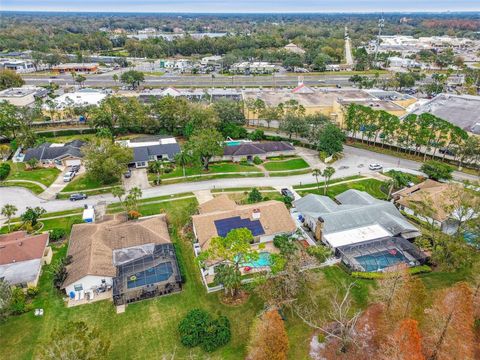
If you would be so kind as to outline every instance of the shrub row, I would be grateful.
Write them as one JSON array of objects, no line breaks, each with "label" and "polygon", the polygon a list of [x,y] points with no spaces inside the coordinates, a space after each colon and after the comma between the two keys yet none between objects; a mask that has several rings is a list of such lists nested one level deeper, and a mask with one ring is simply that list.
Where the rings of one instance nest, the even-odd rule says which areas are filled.
[{"label": "shrub row", "polygon": [[11,168],[9,164],[7,163],[3,163],[1,164],[0,165],[0,181],[5,180],[8,176],[10,172]]},{"label": "shrub row", "polygon": [[[352,272],[351,275],[352,277],[362,279],[381,279],[383,278],[385,274],[381,272]],[[430,266],[426,265],[423,265],[414,267],[408,269],[409,274],[413,275],[418,274],[431,272],[432,270]]]}]

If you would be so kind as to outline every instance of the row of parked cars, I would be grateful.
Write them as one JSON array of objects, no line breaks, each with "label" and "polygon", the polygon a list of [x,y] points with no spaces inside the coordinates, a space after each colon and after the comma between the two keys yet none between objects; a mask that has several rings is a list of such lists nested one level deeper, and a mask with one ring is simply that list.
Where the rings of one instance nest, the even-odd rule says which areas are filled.
[{"label": "row of parked cars", "polygon": [[80,169],[80,165],[73,165],[68,167],[68,171],[64,174],[63,181],[66,182],[70,182],[76,175],[79,171]]}]

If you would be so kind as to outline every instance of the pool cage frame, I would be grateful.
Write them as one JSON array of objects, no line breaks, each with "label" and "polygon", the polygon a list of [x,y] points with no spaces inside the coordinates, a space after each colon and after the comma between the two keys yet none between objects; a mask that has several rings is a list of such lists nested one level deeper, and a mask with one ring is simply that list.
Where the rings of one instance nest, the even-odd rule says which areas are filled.
[{"label": "pool cage frame", "polygon": [[[161,244],[154,247],[153,253],[117,266],[117,274],[113,281],[113,299],[116,306],[121,305],[157,296],[165,295],[174,292],[181,291],[182,285],[182,278],[175,252],[175,247],[171,244]],[[173,271],[171,277],[165,280],[129,288],[128,285],[128,279],[139,273],[155,267],[164,263],[170,263]]]},{"label": "pool cage frame", "polygon": [[367,255],[374,255],[381,252],[395,250],[400,252],[407,259],[413,258],[415,264],[406,264],[412,266],[422,265],[426,262],[427,257],[418,247],[409,241],[401,237],[389,237],[381,239],[343,246],[336,249],[337,256],[341,257],[342,261],[353,271],[367,271],[354,258]]}]

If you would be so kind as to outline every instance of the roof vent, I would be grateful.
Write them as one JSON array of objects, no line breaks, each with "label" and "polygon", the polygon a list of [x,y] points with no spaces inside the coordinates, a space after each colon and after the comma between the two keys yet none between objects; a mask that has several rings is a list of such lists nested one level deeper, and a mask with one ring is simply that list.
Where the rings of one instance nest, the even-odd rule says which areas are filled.
[{"label": "roof vent", "polygon": [[19,242],[18,245],[18,246],[22,246],[23,242]]},{"label": "roof vent", "polygon": [[256,220],[260,219],[261,213],[260,209],[256,208],[257,209],[253,209],[252,216],[252,218]]}]

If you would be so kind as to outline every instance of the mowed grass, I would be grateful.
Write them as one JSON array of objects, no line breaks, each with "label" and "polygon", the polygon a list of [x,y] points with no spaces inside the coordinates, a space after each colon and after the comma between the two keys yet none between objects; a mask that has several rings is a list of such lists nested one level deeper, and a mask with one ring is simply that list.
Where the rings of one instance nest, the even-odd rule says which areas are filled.
[{"label": "mowed grass", "polygon": [[[374,179],[366,179],[353,182],[346,183],[340,184],[330,184],[327,191],[327,195],[332,198],[345,191],[350,189],[354,189],[367,192],[374,197],[380,199],[386,200],[387,194],[382,190],[382,186],[384,182]],[[321,195],[325,194],[323,189],[321,186],[320,190],[315,189],[303,190],[296,190],[302,196],[311,193]]]},{"label": "mowed grass", "polygon": [[0,186],[5,187],[21,187],[25,188],[38,195],[44,191],[44,189],[38,185],[33,183],[24,182],[18,181],[10,181],[8,182],[2,183]]},{"label": "mowed grass", "polygon": [[90,190],[118,185],[118,183],[107,185],[103,184],[100,182],[92,179],[85,175],[76,176],[62,191],[63,192],[81,191]]},{"label": "mowed grass", "polygon": [[[125,313],[116,315],[112,302],[104,301],[67,309],[63,303],[62,296],[53,288],[50,266],[45,266],[39,283],[40,293],[35,300],[34,307],[44,309],[44,317],[35,317],[32,312],[20,316],[12,317],[0,324],[0,333],[9,335],[0,337],[0,358],[5,359],[29,359],[36,358],[41,347],[48,339],[53,329],[68,321],[85,321],[91,326],[97,327],[101,334],[111,341],[111,347],[108,358],[115,359],[149,359],[170,358],[173,353],[179,359],[193,358],[230,359],[245,359],[246,349],[251,323],[256,314],[262,309],[261,301],[252,295],[246,303],[240,306],[225,306],[219,300],[220,293],[208,294],[201,282],[198,267],[194,259],[191,245],[188,240],[182,239],[178,236],[178,227],[190,217],[190,211],[197,206],[195,198],[156,205],[158,211],[166,211],[172,225],[172,240],[176,246],[178,257],[185,274],[186,282],[181,293],[139,302],[128,306]],[[192,350],[184,347],[180,344],[177,331],[178,322],[192,308],[201,308],[217,315],[221,314],[230,318],[232,329],[232,339],[229,344],[208,355],[198,348]],[[54,262],[66,255],[66,246],[55,249]],[[60,225],[56,218],[48,227]]]},{"label": "mowed grass", "polygon": [[26,170],[26,166],[25,163],[15,163],[9,162],[11,169],[10,173],[6,180],[28,180],[38,182],[48,187],[53,183],[55,179],[59,176],[60,172],[57,168],[39,168],[31,170]]},{"label": "mowed grass", "polygon": [[309,166],[304,159],[300,158],[296,158],[294,159],[287,160],[281,161],[268,161],[263,164],[266,170],[271,171],[278,171],[295,170],[308,168]]},{"label": "mowed grass", "polygon": [[[244,172],[260,172],[260,170],[254,166],[242,165],[230,162],[221,162],[217,163],[210,163],[208,171],[203,170],[202,166],[185,166],[185,176],[190,176],[199,175],[206,174],[204,175],[219,173]],[[166,179],[180,177],[184,177],[183,168],[180,166],[176,166],[172,172],[163,174],[160,179]],[[149,178],[152,182],[156,178],[156,174],[149,173]]]}]

